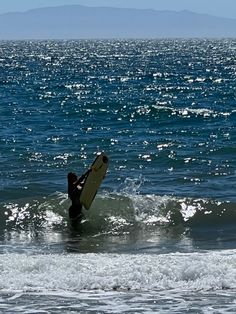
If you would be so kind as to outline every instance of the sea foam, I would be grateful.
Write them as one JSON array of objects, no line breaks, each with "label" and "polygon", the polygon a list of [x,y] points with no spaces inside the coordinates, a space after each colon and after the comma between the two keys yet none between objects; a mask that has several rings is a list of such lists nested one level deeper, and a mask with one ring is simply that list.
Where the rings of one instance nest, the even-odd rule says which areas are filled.
[{"label": "sea foam", "polygon": [[2,256],[0,263],[0,289],[5,291],[44,292],[61,290],[73,292],[77,292],[85,290],[98,290],[111,291],[115,290],[136,291],[158,291],[174,289],[176,290],[197,291],[205,291],[227,289],[236,289],[236,272],[235,267],[236,259],[235,250],[227,251],[208,253],[192,253],[186,254],[176,253],[156,255],[146,254],[138,254],[130,255],[122,254],[118,255],[114,254],[79,254],[57,255],[58,254],[47,255],[6,254]]}]

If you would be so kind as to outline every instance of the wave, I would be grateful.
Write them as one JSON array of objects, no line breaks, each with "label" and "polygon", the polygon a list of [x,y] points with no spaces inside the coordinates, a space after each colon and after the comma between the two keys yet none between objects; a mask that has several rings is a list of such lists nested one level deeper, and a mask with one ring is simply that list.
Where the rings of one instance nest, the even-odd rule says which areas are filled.
[{"label": "wave", "polygon": [[236,260],[235,249],[222,252],[200,253],[190,253],[184,254],[178,253],[154,255],[146,254],[136,254],[132,255],[122,254],[70,254],[66,255],[50,254],[40,254],[36,255],[20,254],[15,253],[2,255],[0,263],[0,291],[15,291],[28,293],[33,292],[40,292],[47,293],[50,291],[62,291],[73,292],[98,290],[109,291],[115,290],[128,291],[161,291],[173,289],[176,291],[206,291],[228,289],[236,289],[236,273],[235,266]]},{"label": "wave", "polygon": [[[180,225],[185,228],[207,228],[210,226],[221,226],[232,225],[236,220],[236,204],[226,201],[225,202],[209,199],[178,198],[170,196],[147,195],[122,193],[108,194],[98,195],[89,211],[84,211],[85,217],[82,226],[83,230],[87,233],[118,233],[127,232],[134,228],[152,229],[158,226],[166,228],[171,228]],[[58,230],[66,229],[70,223],[68,217],[68,210],[70,203],[66,194],[60,193],[56,193],[47,197],[27,199],[22,199],[9,203],[4,203],[0,204],[0,231],[9,230],[41,230],[45,229]]]}]

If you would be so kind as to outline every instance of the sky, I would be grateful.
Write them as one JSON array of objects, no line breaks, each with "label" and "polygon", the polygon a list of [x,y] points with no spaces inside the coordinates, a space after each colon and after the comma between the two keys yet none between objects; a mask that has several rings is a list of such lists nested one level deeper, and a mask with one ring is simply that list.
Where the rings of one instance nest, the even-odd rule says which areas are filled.
[{"label": "sky", "polygon": [[2,0],[0,2],[0,14],[11,12],[21,12],[36,8],[52,6],[66,5],[73,4],[77,4],[89,6],[104,6],[115,7],[148,9],[181,11],[182,10],[189,10],[198,13],[204,13],[222,17],[235,18],[236,20],[236,0],[6,0],[8,1]]}]

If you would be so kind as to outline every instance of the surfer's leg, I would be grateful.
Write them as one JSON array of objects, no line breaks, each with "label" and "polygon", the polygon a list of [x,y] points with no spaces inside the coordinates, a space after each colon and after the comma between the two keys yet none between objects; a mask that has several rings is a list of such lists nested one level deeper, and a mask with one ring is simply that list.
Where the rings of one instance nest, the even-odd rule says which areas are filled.
[{"label": "surfer's leg", "polygon": [[77,219],[77,217],[82,216],[82,206],[80,205],[75,205],[77,206],[72,205],[71,207],[70,205],[69,211],[69,215],[70,219]]}]

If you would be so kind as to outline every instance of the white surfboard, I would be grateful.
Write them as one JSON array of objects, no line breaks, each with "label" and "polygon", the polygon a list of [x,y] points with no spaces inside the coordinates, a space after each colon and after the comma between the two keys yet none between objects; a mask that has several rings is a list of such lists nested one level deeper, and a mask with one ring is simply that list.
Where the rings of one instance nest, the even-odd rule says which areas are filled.
[{"label": "white surfboard", "polygon": [[97,156],[91,167],[91,171],[86,178],[84,183],[80,197],[80,201],[83,206],[88,210],[90,207],[102,182],[106,174],[109,162],[109,160],[107,156],[103,153],[101,153],[101,154]]}]

